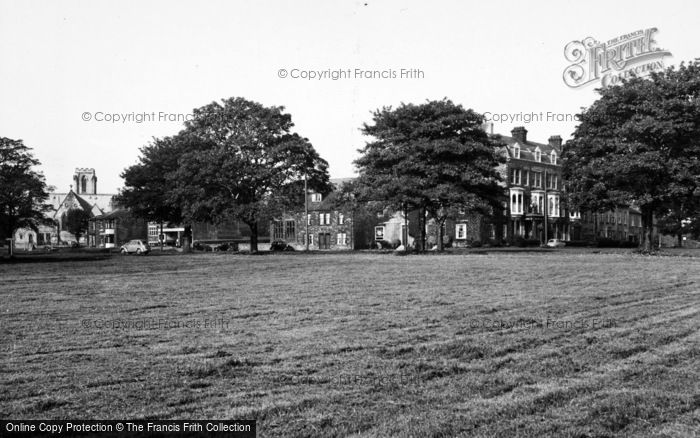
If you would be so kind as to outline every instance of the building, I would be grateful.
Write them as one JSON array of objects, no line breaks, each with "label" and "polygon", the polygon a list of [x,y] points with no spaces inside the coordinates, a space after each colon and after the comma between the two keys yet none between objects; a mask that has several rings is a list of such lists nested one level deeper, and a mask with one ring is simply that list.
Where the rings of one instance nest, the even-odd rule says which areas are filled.
[{"label": "building", "polygon": [[99,215],[90,219],[88,231],[89,246],[93,247],[108,248],[118,248],[122,245],[130,240],[139,239],[146,241],[147,235],[146,221],[136,218],[128,211],[123,209],[118,209],[108,213]]},{"label": "building", "polygon": [[[237,220],[229,220],[219,224],[212,224],[204,222],[196,222],[191,225],[192,243],[208,244],[213,245],[224,243],[236,243],[243,249],[249,242],[251,231],[249,226]],[[148,243],[152,246],[156,246],[160,245],[162,236],[164,245],[180,247],[184,243],[185,227],[183,224],[149,222],[147,226]],[[258,239],[258,243],[265,243],[269,242],[269,237],[266,226],[259,230]]]},{"label": "building", "polygon": [[[98,193],[96,171],[92,168],[76,168],[73,177],[73,183],[68,192],[49,192],[48,202],[52,208],[46,215],[54,221],[55,225],[43,225],[39,226],[38,232],[28,229],[20,229],[15,234],[15,247],[21,249],[29,249],[39,246],[76,242],[75,236],[66,230],[64,226],[65,215],[68,210],[79,209],[89,212],[92,217],[111,212],[114,208],[113,200],[114,194]],[[80,244],[89,244],[89,229],[85,236],[81,237]]]},{"label": "building", "polygon": [[579,214],[576,218],[572,219],[571,226],[571,240],[584,240],[591,241],[601,239],[607,239],[637,243],[641,242],[643,237],[642,218],[641,211],[635,206],[628,207],[620,207],[616,209],[600,213],[586,212]]},{"label": "building", "polygon": [[507,163],[500,170],[506,186],[508,198],[503,234],[508,242],[517,237],[544,242],[545,236],[549,239],[569,239],[568,219],[562,201],[563,184],[561,163],[562,147],[562,140],[560,136],[551,136],[546,144],[530,141],[527,137],[527,130],[523,127],[516,127],[511,132],[511,137],[500,136],[505,145],[503,152]]},{"label": "building", "polygon": [[[309,249],[318,250],[347,250],[356,248],[354,223],[352,211],[335,205],[337,191],[326,195],[311,192],[307,194],[308,215],[303,209],[286,212],[270,221],[270,237],[272,241],[283,241],[298,250],[306,249],[307,241]],[[345,180],[334,180],[336,187],[340,186]]]}]

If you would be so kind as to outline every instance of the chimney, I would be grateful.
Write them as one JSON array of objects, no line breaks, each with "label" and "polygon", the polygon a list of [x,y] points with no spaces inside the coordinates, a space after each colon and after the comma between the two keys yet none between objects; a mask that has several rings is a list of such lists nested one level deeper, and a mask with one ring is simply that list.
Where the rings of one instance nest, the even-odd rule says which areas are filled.
[{"label": "chimney", "polygon": [[512,129],[511,133],[513,138],[517,140],[519,143],[524,144],[527,142],[527,131],[524,127],[520,126],[522,127],[516,127]]},{"label": "chimney", "polygon": [[562,138],[558,135],[554,136],[551,136],[548,141],[549,145],[554,148],[558,150],[561,150],[562,144]]}]

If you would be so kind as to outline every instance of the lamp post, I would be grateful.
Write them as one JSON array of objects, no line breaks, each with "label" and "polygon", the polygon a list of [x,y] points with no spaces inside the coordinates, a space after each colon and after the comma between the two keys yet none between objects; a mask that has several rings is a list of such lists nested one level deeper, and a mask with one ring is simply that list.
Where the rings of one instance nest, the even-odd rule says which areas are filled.
[{"label": "lamp post", "polygon": [[304,219],[305,223],[305,250],[309,252],[309,233],[308,235],[309,230],[308,226],[309,226],[308,203],[307,179],[307,176],[305,172],[304,177],[304,193],[305,215]]}]

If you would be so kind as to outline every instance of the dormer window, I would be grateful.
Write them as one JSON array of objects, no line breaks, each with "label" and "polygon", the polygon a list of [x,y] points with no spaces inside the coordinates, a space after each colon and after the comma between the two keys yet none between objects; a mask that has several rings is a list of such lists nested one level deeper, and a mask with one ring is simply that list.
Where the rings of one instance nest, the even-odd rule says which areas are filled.
[{"label": "dormer window", "polygon": [[537,162],[541,162],[541,151],[538,146],[535,150],[535,159]]},{"label": "dormer window", "polygon": [[551,164],[557,164],[557,155],[555,151],[552,151],[551,154]]},{"label": "dormer window", "polygon": [[519,145],[516,144],[514,147],[513,152],[513,157],[519,159],[520,157],[520,149]]},{"label": "dormer window", "polygon": [[322,200],[322,195],[319,193],[313,193],[311,196],[311,201],[314,202],[321,202]]}]

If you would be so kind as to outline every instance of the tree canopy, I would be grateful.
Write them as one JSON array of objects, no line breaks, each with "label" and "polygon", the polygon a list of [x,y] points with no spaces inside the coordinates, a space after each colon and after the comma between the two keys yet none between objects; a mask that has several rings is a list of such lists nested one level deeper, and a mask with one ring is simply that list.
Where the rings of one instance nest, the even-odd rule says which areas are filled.
[{"label": "tree canopy", "polygon": [[651,248],[654,215],[664,215],[680,202],[688,213],[696,211],[700,194],[700,65],[694,63],[651,74],[649,78],[632,78],[619,85],[598,90],[600,97],[592,106],[582,112],[580,125],[576,129],[573,139],[566,143],[563,155],[563,170],[572,207],[598,211],[622,205],[637,205],[641,209],[643,225],[645,230],[643,243],[647,250]]},{"label": "tree canopy", "polygon": [[141,162],[124,171],[125,187],[119,200],[143,217],[156,220],[221,223],[236,218],[251,228],[251,251],[257,251],[258,220],[293,204],[304,203],[303,180],[306,175],[309,188],[324,194],[331,190],[326,161],[321,158],[308,140],[290,131],[293,126],[291,115],[284,113],[284,107],[269,107],[241,98],[229,98],[194,110],[194,119],[185,123],[184,129],[175,136],[157,140],[142,150]]},{"label": "tree canopy", "polygon": [[37,231],[40,224],[48,224],[53,222],[44,215],[52,208],[45,202],[48,198],[47,188],[43,174],[33,169],[41,163],[31,154],[31,149],[24,145],[22,140],[15,140],[0,136],[0,238],[4,239],[12,237],[15,231],[21,228],[27,228]]},{"label": "tree canopy", "polygon": [[170,179],[172,173],[177,170],[179,157],[184,153],[183,144],[173,137],[165,137],[160,139],[156,138],[148,145],[142,148],[138,163],[125,169],[121,175],[125,182],[125,186],[115,198],[116,203],[129,209],[134,215],[153,222],[181,222],[183,218],[181,208],[171,197],[172,184]]},{"label": "tree canopy", "polygon": [[[429,101],[423,104],[401,104],[398,108],[385,107],[373,113],[373,125],[364,124],[362,132],[374,139],[358,152],[362,155],[355,162],[360,174],[358,193],[359,199],[383,200],[398,209],[419,209],[423,212],[427,211],[438,223],[439,231],[447,217],[464,210],[471,210],[487,205],[500,207],[503,191],[497,183],[501,180],[496,168],[501,161],[496,149],[499,143],[489,137],[482,127],[484,119],[480,114],[444,99],[440,101]],[[437,242],[441,249],[442,240],[441,235]]]}]

